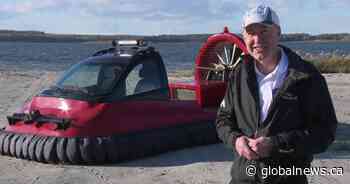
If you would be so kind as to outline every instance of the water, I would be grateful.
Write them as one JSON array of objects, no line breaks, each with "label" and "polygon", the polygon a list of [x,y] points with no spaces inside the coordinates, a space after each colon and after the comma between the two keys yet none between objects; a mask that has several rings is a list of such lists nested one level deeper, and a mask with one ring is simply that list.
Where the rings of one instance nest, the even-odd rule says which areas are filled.
[{"label": "water", "polygon": [[[111,46],[107,43],[46,43],[0,42],[0,70],[10,70],[25,71],[29,70],[48,71],[61,71],[66,69],[70,66],[91,55],[96,51]],[[158,43],[152,44],[161,54],[168,71],[172,72],[176,70],[189,69],[193,69],[195,58],[203,42],[181,42],[179,43]],[[342,55],[350,55],[350,43],[346,42],[321,42],[317,43],[305,42],[287,42],[283,44],[295,50],[301,50],[308,53],[317,54],[330,53]]]},{"label": "water", "polygon": [[284,42],[286,43],[281,43],[293,49],[300,50],[307,53],[324,55],[328,54],[332,54],[340,56],[344,56],[350,55],[350,42]]},{"label": "water", "polygon": [[5,70],[39,70],[60,71],[64,70],[68,67],[77,62],[87,57],[97,50],[104,48],[108,46],[107,44],[92,44],[70,43],[34,43],[12,42],[0,42],[0,69]]}]

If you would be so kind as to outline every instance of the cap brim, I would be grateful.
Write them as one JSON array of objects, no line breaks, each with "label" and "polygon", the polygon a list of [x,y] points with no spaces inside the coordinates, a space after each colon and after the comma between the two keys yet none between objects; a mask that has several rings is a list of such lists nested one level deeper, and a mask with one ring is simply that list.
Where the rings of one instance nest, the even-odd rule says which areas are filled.
[{"label": "cap brim", "polygon": [[246,28],[256,24],[260,24],[268,27],[271,27],[276,24],[267,23],[263,22],[251,22],[253,23],[249,23],[249,24],[244,26],[243,28],[246,29]]}]

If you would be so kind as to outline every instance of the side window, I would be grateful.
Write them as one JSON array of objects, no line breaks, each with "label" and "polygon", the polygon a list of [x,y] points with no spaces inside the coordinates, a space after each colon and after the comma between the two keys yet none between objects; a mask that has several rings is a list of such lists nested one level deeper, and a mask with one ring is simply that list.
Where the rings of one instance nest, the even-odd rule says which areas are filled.
[{"label": "side window", "polygon": [[128,95],[132,95],[150,91],[161,88],[160,72],[158,67],[155,62],[148,60],[146,60],[140,64],[135,67],[129,74],[126,79],[126,94]]},{"label": "side window", "polygon": [[126,84],[126,96],[133,95],[137,84],[141,79],[141,77],[139,75],[140,70],[143,68],[143,64],[138,64],[138,65],[134,67],[134,69],[130,72],[126,78],[125,82]]}]

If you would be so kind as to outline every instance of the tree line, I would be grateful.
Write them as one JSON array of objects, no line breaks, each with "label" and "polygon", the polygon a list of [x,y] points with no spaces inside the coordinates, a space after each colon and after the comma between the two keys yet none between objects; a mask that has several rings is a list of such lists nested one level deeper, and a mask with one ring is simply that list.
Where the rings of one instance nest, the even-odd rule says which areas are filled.
[{"label": "tree line", "polygon": [[[4,30],[0,30],[0,41],[12,41],[35,42],[92,42],[107,41],[116,40],[139,39],[143,39],[147,41],[156,42],[176,42],[197,41],[204,42],[211,34],[194,34],[178,35],[174,34],[162,35],[144,36],[140,35],[94,35],[72,34],[52,34],[39,31],[26,31]],[[343,41],[350,41],[350,33],[341,33],[325,34],[313,35],[305,33],[291,33],[289,34],[283,34],[281,38],[283,42],[284,41]],[[237,35],[241,36],[240,34]]]}]

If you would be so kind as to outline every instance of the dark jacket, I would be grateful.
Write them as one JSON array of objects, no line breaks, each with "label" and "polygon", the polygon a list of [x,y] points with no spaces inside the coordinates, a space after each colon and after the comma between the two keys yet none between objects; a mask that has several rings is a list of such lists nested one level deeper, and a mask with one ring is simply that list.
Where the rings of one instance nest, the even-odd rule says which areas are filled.
[{"label": "dark jacket", "polygon": [[274,97],[267,116],[264,121],[260,123],[259,89],[254,68],[254,60],[249,55],[235,70],[231,76],[224,99],[218,111],[216,123],[217,132],[219,137],[226,145],[234,150],[236,139],[240,136],[245,135],[252,138],[256,133],[260,136],[266,136],[272,138],[273,150],[269,157],[259,160],[249,161],[235,153],[235,160],[231,170],[232,179],[231,183],[250,183],[269,182],[285,180],[287,176],[278,177],[276,176],[262,180],[260,174],[250,177],[246,173],[246,167],[252,164],[257,167],[258,173],[261,168],[270,166],[274,168],[278,167],[291,168],[292,166],[302,168],[309,167],[313,158],[313,154],[324,152],[334,139],[337,122],[335,112],[327,86],[325,79],[313,65],[305,61],[289,49],[281,46],[289,59],[288,72],[283,84],[277,91]]}]

